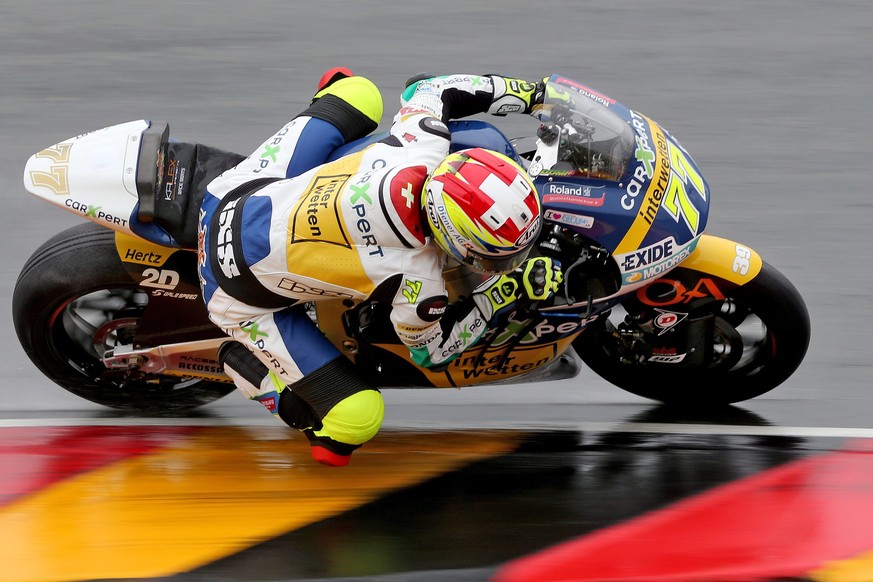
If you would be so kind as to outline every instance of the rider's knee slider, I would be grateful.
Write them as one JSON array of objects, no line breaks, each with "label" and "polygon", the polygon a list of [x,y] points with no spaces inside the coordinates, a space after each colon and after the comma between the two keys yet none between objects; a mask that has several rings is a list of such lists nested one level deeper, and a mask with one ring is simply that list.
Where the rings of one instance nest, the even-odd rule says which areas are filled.
[{"label": "rider's knee slider", "polygon": [[352,452],[377,434],[384,417],[384,403],[380,393],[375,390],[367,390],[348,397],[336,405],[322,420],[322,428],[318,430],[311,429],[304,431],[311,444],[312,457],[319,463],[330,466],[345,466],[349,462]]},{"label": "rider's knee slider", "polygon": [[333,407],[326,416],[321,419],[322,429],[313,431],[316,437],[325,436],[341,443],[353,445],[360,445],[372,439],[378,432],[384,418],[384,402],[380,393],[376,390],[366,390],[352,395],[346,398]]},{"label": "rider's knee slider", "polygon": [[[303,398],[314,410],[321,424],[306,432],[313,447],[313,456],[317,456],[325,451],[316,451],[315,447],[326,448],[332,455],[347,456],[356,448],[377,435],[384,416],[384,404],[381,394],[373,387],[362,379],[352,364],[344,356],[339,356],[290,386],[293,392]],[[316,459],[327,464],[345,464],[340,460]]]},{"label": "rider's knee slider", "polygon": [[369,80],[359,75],[340,79],[331,83],[316,94],[311,105],[301,116],[308,116],[326,121],[337,127],[347,142],[363,137],[377,128],[383,112],[383,104],[380,90]]}]

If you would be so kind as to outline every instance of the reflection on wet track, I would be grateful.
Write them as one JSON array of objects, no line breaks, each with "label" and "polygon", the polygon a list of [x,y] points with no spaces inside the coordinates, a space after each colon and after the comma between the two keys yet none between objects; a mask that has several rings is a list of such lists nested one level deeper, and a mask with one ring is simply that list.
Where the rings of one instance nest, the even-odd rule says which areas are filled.
[{"label": "reflection on wet track", "polygon": [[[7,501],[0,514],[5,577],[22,580],[48,580],[162,576],[194,568],[264,541],[367,503],[390,492],[454,470],[479,459],[510,451],[516,440],[511,434],[484,436],[461,434],[405,435],[384,439],[359,456],[348,470],[332,470],[313,463],[300,437],[280,428],[135,429],[107,427],[86,428],[4,429],[2,451],[11,457],[3,464]],[[95,466],[83,467],[91,457],[91,449],[99,451]],[[8,462],[23,456],[26,462]]]},{"label": "reflection on wet track", "polygon": [[[304,439],[281,427],[104,426],[0,428],[0,550],[3,580],[16,581],[135,578],[280,580],[403,575],[405,579],[499,580],[694,580],[763,579],[780,576],[847,581],[846,573],[865,572],[873,549],[873,525],[861,517],[873,509],[873,469],[869,462],[870,440],[805,439],[783,436],[723,434],[713,425],[709,434],[634,431],[632,422],[618,432],[561,431],[548,433],[443,431],[427,432],[387,431],[356,454],[349,468],[331,469],[312,463]],[[646,414],[635,421],[658,420]]]}]

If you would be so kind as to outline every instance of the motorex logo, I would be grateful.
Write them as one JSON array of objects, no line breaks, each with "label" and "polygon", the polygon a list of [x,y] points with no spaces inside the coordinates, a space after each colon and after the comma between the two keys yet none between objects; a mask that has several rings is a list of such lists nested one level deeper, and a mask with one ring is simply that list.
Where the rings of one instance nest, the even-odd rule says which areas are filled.
[{"label": "motorex logo", "polygon": [[626,284],[630,284],[654,278],[662,275],[689,257],[696,247],[699,239],[695,239],[682,245],[678,244],[674,238],[670,237],[647,247],[622,255],[616,255],[616,259],[625,273],[623,279]]}]

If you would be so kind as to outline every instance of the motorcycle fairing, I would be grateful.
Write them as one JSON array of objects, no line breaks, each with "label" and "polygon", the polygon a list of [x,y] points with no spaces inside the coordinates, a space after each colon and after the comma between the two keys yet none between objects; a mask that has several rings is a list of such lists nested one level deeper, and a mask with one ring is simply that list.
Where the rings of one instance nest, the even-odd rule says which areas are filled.
[{"label": "motorcycle fairing", "polygon": [[[763,261],[756,251],[734,241],[703,234],[694,252],[674,271],[649,283],[622,301],[622,306],[643,329],[650,329],[653,334],[646,343],[650,352],[644,356],[648,364],[673,368],[698,368],[711,359],[713,330],[719,320],[709,307],[711,303],[724,301],[735,289],[752,281],[761,272]],[[739,341],[738,336],[728,335],[723,338],[724,342]],[[736,349],[737,355],[743,351]]]},{"label": "motorcycle fairing", "polygon": [[34,154],[25,165],[24,186],[31,193],[49,202],[113,230],[132,234],[131,221],[138,203],[137,170],[142,132],[150,126],[146,120],[138,120],[101,129],[70,138]]},{"label": "motorcycle fairing", "polygon": [[[704,229],[708,215],[709,189],[694,161],[675,139],[654,121],[607,96],[572,80],[555,75],[549,81],[545,103],[540,120],[561,127],[561,136],[550,152],[556,163],[542,167],[532,164],[531,169],[543,200],[544,215],[597,242],[613,254],[622,276],[622,286],[617,295],[622,295],[661,275],[694,252],[697,239]],[[571,144],[569,138],[573,134],[587,136],[588,141],[581,140],[588,149],[582,157],[587,162],[601,160],[606,172],[578,163],[580,146]],[[550,150],[540,139],[537,155]]]},{"label": "motorcycle fairing", "polygon": [[[576,332],[565,336],[560,339],[528,346],[490,346],[485,342],[464,352],[444,369],[436,371],[419,368],[411,359],[408,348],[401,344],[381,344],[366,347],[355,359],[357,365],[381,386],[411,386],[460,387],[491,383],[513,379],[523,375],[543,372],[571,347],[572,342],[581,331],[581,327],[577,325]],[[578,367],[569,367],[559,377],[573,377],[578,371]],[[381,376],[381,369],[390,370],[390,375]],[[382,365],[388,357],[391,365]]]},{"label": "motorcycle fairing", "polygon": [[763,261],[760,255],[751,248],[731,240],[708,235],[702,235],[695,250],[681,266],[685,268],[712,275],[739,285],[743,285],[754,279],[762,269]]},{"label": "motorcycle fairing", "polygon": [[244,156],[197,144],[170,142],[168,123],[139,120],[108,127],[71,138],[38,152],[27,161],[24,174],[24,187],[37,196],[115,231],[138,236],[155,243],[170,247],[195,248],[197,213],[207,184],[222,172],[243,160]]}]

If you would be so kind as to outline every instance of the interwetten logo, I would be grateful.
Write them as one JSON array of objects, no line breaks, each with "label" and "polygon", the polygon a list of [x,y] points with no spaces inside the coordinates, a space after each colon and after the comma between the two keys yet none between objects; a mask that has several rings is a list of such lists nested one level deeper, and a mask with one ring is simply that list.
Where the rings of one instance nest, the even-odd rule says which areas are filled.
[{"label": "interwetten logo", "polygon": [[297,203],[291,214],[290,226],[291,236],[288,244],[303,242],[321,242],[351,248],[349,239],[342,222],[342,218],[339,206],[339,197],[351,175],[345,174],[333,176],[316,176],[310,186],[307,192]]}]

